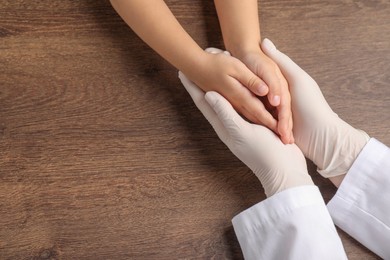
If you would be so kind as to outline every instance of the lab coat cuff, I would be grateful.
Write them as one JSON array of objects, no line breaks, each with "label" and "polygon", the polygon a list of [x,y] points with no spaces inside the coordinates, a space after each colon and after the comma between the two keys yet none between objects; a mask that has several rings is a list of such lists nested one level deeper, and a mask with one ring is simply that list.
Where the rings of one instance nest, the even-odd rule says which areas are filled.
[{"label": "lab coat cuff", "polygon": [[343,246],[318,188],[313,185],[308,185],[291,188],[277,193],[263,201],[242,212],[233,218],[233,226],[244,256],[245,260],[272,259],[295,259],[299,260],[306,259],[347,259]]},{"label": "lab coat cuff", "polygon": [[234,217],[232,221],[236,234],[238,238],[247,236],[247,234],[251,228],[256,227],[266,226],[278,219],[289,214],[297,209],[315,205],[325,205],[325,204],[317,186],[311,185],[302,186],[291,188],[275,194],[263,201],[247,209]]},{"label": "lab coat cuff", "polygon": [[378,255],[386,259],[390,259],[390,247],[381,243],[388,243],[390,240],[390,179],[389,171],[390,167],[390,149],[386,146],[375,139],[371,138],[359,155],[346,175],[336,194],[330,201],[327,206],[330,213],[335,224]]}]

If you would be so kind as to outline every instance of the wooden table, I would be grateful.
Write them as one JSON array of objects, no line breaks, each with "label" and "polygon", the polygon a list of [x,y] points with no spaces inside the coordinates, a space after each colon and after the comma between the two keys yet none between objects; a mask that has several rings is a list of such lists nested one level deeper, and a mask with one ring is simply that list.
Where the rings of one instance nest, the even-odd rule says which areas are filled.
[{"label": "wooden table", "polygon": [[[242,255],[230,221],[234,215],[266,198],[258,180],[218,139],[212,128],[199,112],[177,78],[177,71],[145,45],[120,19],[107,1],[44,0],[40,1],[0,0],[0,259],[241,259]],[[390,146],[390,77],[390,4],[389,0],[291,1],[263,0],[260,6],[262,35],[271,39],[317,80],[332,108],[345,120]],[[212,1],[167,1],[185,28],[202,47],[223,47],[218,21]],[[377,259],[377,257],[340,230],[340,235],[350,259]],[[309,170],[327,201],[336,191],[329,181],[319,177],[313,164],[309,163]]]}]

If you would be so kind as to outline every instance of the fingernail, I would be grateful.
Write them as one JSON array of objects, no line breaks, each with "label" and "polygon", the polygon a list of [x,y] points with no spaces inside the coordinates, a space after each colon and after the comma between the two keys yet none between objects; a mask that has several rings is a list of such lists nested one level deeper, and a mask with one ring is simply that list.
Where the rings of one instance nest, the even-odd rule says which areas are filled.
[{"label": "fingernail", "polygon": [[266,37],[263,41],[263,47],[264,47],[269,51],[271,51],[276,50],[276,46],[267,38]]},{"label": "fingernail", "polygon": [[272,100],[273,102],[272,106],[273,105],[274,106],[278,106],[280,103],[280,96],[276,95],[275,95]]},{"label": "fingernail", "polygon": [[257,92],[256,94],[260,96],[265,96],[268,92],[268,86],[263,83],[260,83],[256,90]]}]

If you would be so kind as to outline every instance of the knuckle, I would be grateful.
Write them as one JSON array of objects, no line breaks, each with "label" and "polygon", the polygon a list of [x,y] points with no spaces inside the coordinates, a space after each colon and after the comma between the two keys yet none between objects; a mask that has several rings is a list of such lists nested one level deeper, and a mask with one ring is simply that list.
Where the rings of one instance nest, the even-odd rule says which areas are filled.
[{"label": "knuckle", "polygon": [[257,76],[254,75],[250,77],[249,78],[247,82],[247,87],[252,88],[258,83],[259,79],[258,80]]}]

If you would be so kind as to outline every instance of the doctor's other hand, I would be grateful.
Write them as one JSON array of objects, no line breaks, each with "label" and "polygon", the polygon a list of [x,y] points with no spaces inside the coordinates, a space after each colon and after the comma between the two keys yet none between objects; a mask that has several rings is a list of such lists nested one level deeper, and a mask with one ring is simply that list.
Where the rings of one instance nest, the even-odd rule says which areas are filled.
[{"label": "doctor's other hand", "polygon": [[[205,51],[205,57],[199,57],[199,63],[193,66],[185,72],[187,77],[205,92],[212,91],[216,91],[225,97],[239,113],[246,117],[251,122],[265,126],[279,134],[278,127],[278,121],[271,113],[260,99],[268,94],[269,90],[268,86],[243,63],[235,57],[231,57],[229,53],[214,48],[210,48]],[[283,137],[284,143],[290,143],[290,139]]]},{"label": "doctor's other hand", "polygon": [[296,143],[306,156],[316,164],[321,175],[329,179],[338,187],[360,152],[368,141],[369,137],[366,133],[353,127],[341,119],[332,110],[326,101],[317,83],[303,70],[286,55],[279,51],[269,39],[265,39],[262,43],[262,48],[266,55],[275,61],[288,81],[292,100],[292,110],[294,118],[294,127],[293,131]]},{"label": "doctor's other hand", "polygon": [[269,129],[260,125],[250,123],[245,120],[237,113],[229,102],[222,96],[216,92],[212,91],[206,94],[185,76],[183,73],[179,72],[179,77],[182,83],[191,96],[196,105],[213,127],[219,137],[231,151],[237,157],[253,171],[260,181],[268,197],[276,193],[291,187],[306,185],[313,185],[311,178],[308,174],[305,158],[300,150],[295,144],[287,145],[283,144],[279,137]]}]

